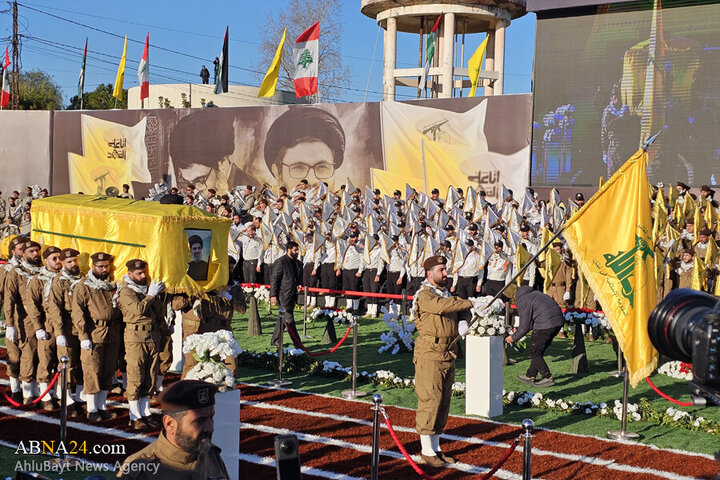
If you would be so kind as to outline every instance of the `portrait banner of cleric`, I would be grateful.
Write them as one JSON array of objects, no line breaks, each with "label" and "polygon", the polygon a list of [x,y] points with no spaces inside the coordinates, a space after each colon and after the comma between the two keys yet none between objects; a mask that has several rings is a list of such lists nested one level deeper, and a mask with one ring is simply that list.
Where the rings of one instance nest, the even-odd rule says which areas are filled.
[{"label": "portrait banner of cleric", "polygon": [[216,386],[199,380],[180,380],[163,391],[159,397],[160,407],[162,411],[162,425],[161,432],[157,440],[126,459],[117,473],[117,477],[124,480],[173,479],[204,480],[229,480],[228,471],[220,455],[221,449],[211,443],[214,427],[215,403]]}]

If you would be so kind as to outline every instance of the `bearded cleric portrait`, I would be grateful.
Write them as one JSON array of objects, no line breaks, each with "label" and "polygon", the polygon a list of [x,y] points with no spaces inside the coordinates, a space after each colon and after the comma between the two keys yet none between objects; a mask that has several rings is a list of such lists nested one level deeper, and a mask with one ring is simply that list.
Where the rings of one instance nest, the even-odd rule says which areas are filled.
[{"label": "bearded cleric portrait", "polygon": [[188,229],[184,231],[188,237],[188,244],[190,251],[190,255],[191,259],[188,264],[187,275],[195,281],[207,281],[209,262],[208,264],[211,234],[208,230],[192,230]]}]

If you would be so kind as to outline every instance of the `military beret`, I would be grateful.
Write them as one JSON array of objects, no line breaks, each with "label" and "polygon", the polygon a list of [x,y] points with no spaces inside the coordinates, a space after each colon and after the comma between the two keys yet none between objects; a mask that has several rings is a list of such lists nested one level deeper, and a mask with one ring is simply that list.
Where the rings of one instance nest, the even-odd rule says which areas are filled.
[{"label": "military beret", "polygon": [[133,259],[126,262],[126,266],[128,270],[129,271],[144,270],[148,263],[140,259]]},{"label": "military beret", "polygon": [[215,405],[215,400],[214,396],[218,389],[215,385],[199,380],[181,380],[166,388],[160,395],[158,399],[160,403],[162,411],[166,413],[174,413],[189,410],[201,409]]},{"label": "military beret", "polygon": [[91,255],[91,259],[93,263],[93,264],[102,261],[112,261],[112,256],[109,254],[102,252],[98,252]]},{"label": "military beret", "polygon": [[469,227],[468,226],[469,230],[478,230],[478,226],[474,223],[472,223]]},{"label": "military beret", "polygon": [[17,247],[24,248],[24,245],[27,239],[27,237],[23,236],[16,236],[10,241],[9,246],[9,254],[12,254],[13,249]]},{"label": "military beret", "polygon": [[709,185],[703,185],[700,187],[700,191],[712,191]]},{"label": "military beret", "polygon": [[445,228],[446,231],[456,230],[455,229],[454,225],[450,224],[448,224]]},{"label": "military beret", "polygon": [[690,218],[688,218],[685,222],[686,225],[694,225],[694,220]]},{"label": "military beret", "polygon": [[394,190],[393,195],[395,195],[400,196],[402,193],[401,194],[400,190]]},{"label": "military beret", "polygon": [[60,248],[53,246],[49,246],[51,247],[46,248],[42,255],[43,259],[46,259],[50,256],[54,254],[60,254],[62,249],[58,249]]},{"label": "military beret", "polygon": [[423,263],[423,268],[427,271],[438,265],[446,265],[447,261],[446,257],[437,255],[427,258]]},{"label": "military beret", "polygon": [[379,189],[374,189],[373,192],[376,195],[380,195],[381,193]]},{"label": "military beret", "polygon": [[349,234],[349,238],[358,238],[359,234],[357,231],[354,231]]},{"label": "military beret", "polygon": [[471,239],[467,239],[465,242],[466,245],[470,247],[473,247],[474,245],[474,241]]},{"label": "military beret", "polygon": [[399,236],[397,235],[393,235],[392,234],[391,239],[393,242],[397,242],[399,240]]},{"label": "military beret", "polygon": [[443,246],[446,248],[451,248],[452,246],[451,242],[449,240],[445,240],[443,243]]},{"label": "military beret", "polygon": [[553,247],[558,246],[562,247],[563,246],[564,246],[563,242],[561,241],[554,241],[552,244]]},{"label": "military beret", "polygon": [[22,249],[35,248],[41,249],[41,245],[37,242],[31,240],[27,240],[29,241],[26,241]]},{"label": "military beret", "polygon": [[578,200],[584,200],[584,195],[582,193],[578,192],[577,194],[576,192],[575,199]]},{"label": "military beret", "polygon": [[496,247],[504,247],[504,245],[502,241],[500,240],[496,241],[494,243],[495,248]]},{"label": "military beret", "polygon": [[530,227],[527,225],[522,225],[519,230],[522,232],[530,231]]},{"label": "military beret", "polygon": [[688,185],[682,182],[678,182],[677,181],[676,186],[681,187],[685,190],[689,190],[691,188]]},{"label": "military beret", "polygon": [[65,260],[66,259],[76,257],[80,256],[80,252],[72,248],[66,248],[61,251],[61,259]]},{"label": "military beret", "polygon": [[692,256],[696,255],[695,254],[694,250],[690,249],[684,249],[682,252],[682,254],[686,254],[686,253],[691,255]]},{"label": "military beret", "polygon": [[712,233],[709,229],[705,228],[703,229],[702,229],[697,233],[700,235],[711,236],[712,234]]},{"label": "military beret", "polygon": [[431,192],[431,194],[439,194],[439,190],[437,188],[433,188]]}]

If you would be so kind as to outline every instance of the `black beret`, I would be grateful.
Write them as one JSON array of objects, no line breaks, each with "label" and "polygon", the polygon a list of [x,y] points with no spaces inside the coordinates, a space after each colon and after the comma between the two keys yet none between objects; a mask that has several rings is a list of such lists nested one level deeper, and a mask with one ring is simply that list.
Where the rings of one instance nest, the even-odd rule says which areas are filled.
[{"label": "black beret", "polygon": [[455,230],[455,229],[454,225],[450,224],[448,224],[445,228],[446,231]]},{"label": "black beret", "polygon": [[704,228],[705,229],[701,229],[698,233],[699,235],[712,236],[712,233],[710,229]]},{"label": "black beret", "polygon": [[691,188],[688,185],[682,182],[678,182],[677,181],[676,186],[681,187],[685,190],[689,190]]},{"label": "black beret", "polygon": [[215,400],[214,396],[218,389],[215,385],[199,380],[181,380],[166,388],[160,395],[158,399],[163,412],[168,413],[174,413],[189,410],[201,409],[215,405]]},{"label": "black beret", "polygon": [[357,231],[354,231],[349,234],[349,238],[357,238],[359,235]]},{"label": "black beret", "polygon": [[376,195],[380,195],[381,193],[379,189],[374,189],[373,192]]},{"label": "black beret", "polygon": [[393,235],[392,234],[391,239],[393,242],[397,242],[399,240],[399,236],[397,235]]},{"label": "black beret", "polygon": [[578,192],[577,194],[576,192],[575,199],[578,200],[584,200],[584,196],[583,194]]},{"label": "black beret", "polygon": [[468,227],[470,231],[471,230],[478,230],[478,228],[477,224],[473,223]]},{"label": "black beret", "polygon": [[520,230],[521,232],[530,231],[530,227],[528,225],[524,225],[520,227]]},{"label": "black beret", "polygon": [[23,249],[33,248],[37,248],[40,249],[41,247],[41,245],[37,242],[30,240],[29,240],[24,244]]},{"label": "black beret", "polygon": [[684,249],[682,252],[682,254],[686,254],[686,253],[691,255],[692,256],[696,255],[695,254],[694,250],[690,249]]},{"label": "black beret", "polygon": [[128,270],[129,271],[144,270],[148,263],[140,259],[133,259],[126,262],[126,266]]},{"label": "black beret", "polygon": [[62,249],[58,249],[60,248],[53,246],[49,246],[51,247],[46,248],[44,252],[42,254],[43,259],[47,259],[50,256],[54,254],[60,254]]},{"label": "black beret", "polygon": [[433,188],[431,192],[431,194],[439,194],[439,190],[437,188]]},{"label": "black beret", "polygon": [[93,263],[93,264],[102,261],[112,261],[112,256],[109,254],[102,252],[98,252],[91,255],[91,259]]},{"label": "black beret", "polygon": [[553,247],[558,246],[563,247],[564,245],[562,241],[554,241],[552,244]]},{"label": "black beret", "polygon": [[474,241],[471,239],[467,239],[465,242],[466,245],[470,247],[473,247],[474,245]]},{"label": "black beret", "polygon": [[443,246],[447,248],[451,248],[452,246],[451,242],[449,240],[445,240],[443,243]]},{"label": "black beret", "polygon": [[80,256],[80,252],[72,248],[66,248],[61,251],[61,259],[65,260],[66,259],[76,257]]},{"label": "black beret", "polygon": [[423,263],[423,268],[427,271],[438,265],[446,265],[447,261],[446,257],[437,255],[427,258]]},{"label": "black beret", "polygon": [[393,195],[397,195],[399,196],[403,194],[399,191],[401,190],[395,190],[393,193]]},{"label": "black beret", "polygon": [[498,240],[499,241],[494,242],[494,246],[497,247],[502,247],[500,248],[504,247],[504,245],[502,241]]}]

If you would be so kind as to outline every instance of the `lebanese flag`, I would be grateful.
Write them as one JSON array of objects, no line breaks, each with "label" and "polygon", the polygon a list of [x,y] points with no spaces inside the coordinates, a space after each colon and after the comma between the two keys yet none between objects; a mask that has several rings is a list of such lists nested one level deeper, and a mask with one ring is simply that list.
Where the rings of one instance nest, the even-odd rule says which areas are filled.
[{"label": "lebanese flag", "polygon": [[7,70],[10,64],[8,48],[6,45],[5,58],[3,63],[2,86],[2,91],[0,97],[0,108],[5,109],[8,105],[10,100],[10,96],[9,85],[7,81]]},{"label": "lebanese flag", "polygon": [[140,94],[141,103],[144,98],[149,98],[149,64],[148,60],[149,40],[149,32],[146,37],[146,40],[143,53],[142,58],[139,64],[138,71],[138,81],[141,87]]},{"label": "lebanese flag", "polygon": [[293,49],[293,55],[295,68],[294,83],[295,91],[298,98],[318,93],[318,70],[319,50],[318,46],[319,40],[319,22],[317,22],[299,36]]}]

